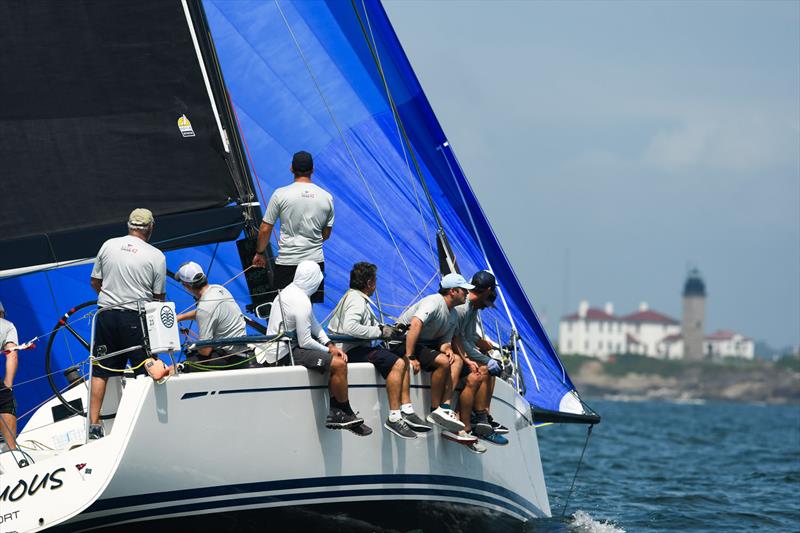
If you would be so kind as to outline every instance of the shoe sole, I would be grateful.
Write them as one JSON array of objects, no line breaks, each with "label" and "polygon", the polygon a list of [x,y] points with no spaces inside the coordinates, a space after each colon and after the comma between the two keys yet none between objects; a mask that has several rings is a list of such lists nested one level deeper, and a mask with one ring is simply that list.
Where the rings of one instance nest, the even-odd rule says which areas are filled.
[{"label": "shoe sole", "polygon": [[473,453],[477,454],[481,454],[486,453],[487,449],[485,447],[477,448],[476,448],[474,443],[472,444],[465,445],[466,448]]},{"label": "shoe sole", "polygon": [[473,432],[478,436],[490,435],[493,431],[491,426],[487,423],[473,423]]},{"label": "shoe sole", "polygon": [[493,430],[495,433],[503,435],[503,434],[507,434],[509,433],[509,429],[507,428],[498,429],[493,427]]},{"label": "shoe sole", "polygon": [[464,429],[464,424],[460,422],[434,412],[433,412],[426,417],[429,423],[435,424],[449,431],[457,433],[459,431]]},{"label": "shoe sole", "polygon": [[482,441],[487,442],[496,446],[505,446],[510,442],[506,441],[505,443],[498,443],[493,441],[489,439],[484,436],[478,436],[478,438]]},{"label": "shoe sole", "polygon": [[[348,427],[348,431],[360,437],[366,437],[372,434],[373,430],[367,426],[363,424],[349,428]],[[364,429],[365,428],[369,431],[365,431]]]},{"label": "shoe sole", "polygon": [[406,423],[413,431],[422,433],[431,431],[432,427],[427,425],[412,423],[408,419],[404,419]]},{"label": "shoe sole", "polygon": [[358,419],[350,422],[340,423],[334,423],[326,422],[326,427],[329,429],[349,429],[364,423],[364,419]]},{"label": "shoe sole", "polygon": [[416,435],[410,436],[406,436],[400,433],[394,429],[390,427],[387,423],[384,423],[384,427],[389,431],[400,438],[408,440],[413,440],[417,438],[417,436]]},{"label": "shoe sole", "polygon": [[462,438],[456,437],[452,437],[448,435],[443,432],[442,437],[448,440],[462,445],[469,446],[477,443],[478,439],[474,437]]}]

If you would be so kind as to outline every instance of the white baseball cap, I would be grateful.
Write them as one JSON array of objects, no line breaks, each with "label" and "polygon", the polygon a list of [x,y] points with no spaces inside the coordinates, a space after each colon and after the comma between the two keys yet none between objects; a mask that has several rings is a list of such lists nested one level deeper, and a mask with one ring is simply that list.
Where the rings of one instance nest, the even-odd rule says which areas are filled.
[{"label": "white baseball cap", "polygon": [[465,278],[461,275],[456,273],[451,273],[444,276],[441,281],[440,286],[443,289],[462,288],[467,290],[471,290],[475,288],[475,286],[467,282]]},{"label": "white baseball cap", "polygon": [[195,262],[191,261],[181,264],[181,266],[175,276],[176,279],[182,282],[189,284],[199,281],[205,274],[201,266]]},{"label": "white baseball cap", "polygon": [[136,208],[130,213],[127,225],[138,228],[145,228],[151,226],[154,222],[153,214],[150,210],[143,208]]}]

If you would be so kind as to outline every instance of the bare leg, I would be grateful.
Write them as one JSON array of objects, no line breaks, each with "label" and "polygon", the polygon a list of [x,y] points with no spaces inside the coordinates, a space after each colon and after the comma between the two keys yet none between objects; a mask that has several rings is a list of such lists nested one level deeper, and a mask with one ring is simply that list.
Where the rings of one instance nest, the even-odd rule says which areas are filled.
[{"label": "bare leg", "polygon": [[483,411],[488,409],[489,401],[490,387],[489,382],[494,378],[488,375],[487,367],[485,365],[479,367],[481,378],[480,386],[475,396],[474,405],[473,407],[476,412]]},{"label": "bare leg", "polygon": [[404,376],[408,374],[408,370],[406,366],[406,361],[402,358],[398,358],[386,379],[386,388],[389,405],[390,410],[399,410],[401,406],[401,397],[403,390]]},{"label": "bare leg", "polygon": [[[431,409],[435,410],[442,403],[443,399],[449,398],[445,394],[449,379],[449,360],[447,356],[443,354],[439,354],[434,361],[435,369],[431,374]],[[452,386],[450,389],[452,395]]]},{"label": "bare leg", "polygon": [[17,448],[16,441],[16,433],[17,421],[16,416],[6,413],[2,413],[0,416],[0,432],[5,440],[10,450],[13,450]]},{"label": "bare leg", "polygon": [[494,390],[496,381],[496,376],[488,376],[487,383],[487,388],[488,388],[486,400],[486,408],[487,412],[490,412],[490,406],[493,395]]},{"label": "bare leg", "polygon": [[107,377],[103,377],[93,376],[91,383],[91,401],[90,424],[100,424],[100,414],[105,393],[108,379]]},{"label": "bare leg", "polygon": [[348,401],[348,395],[347,366],[343,359],[339,357],[334,357],[331,363],[330,368],[329,390],[331,395],[337,402],[344,403]]},{"label": "bare leg", "polygon": [[404,357],[406,368],[403,373],[402,381],[401,396],[401,404],[411,404],[410,393],[410,380],[411,370],[410,365]]},{"label": "bare leg", "polygon": [[455,357],[454,361],[450,367],[447,382],[442,400],[442,402],[448,403],[452,402],[455,386],[459,381],[462,368],[464,363],[460,357]]},{"label": "bare leg", "polygon": [[460,420],[465,426],[464,431],[471,432],[471,416],[476,393],[482,382],[482,376],[478,373],[470,372],[465,379],[465,385],[460,395],[458,408]]}]

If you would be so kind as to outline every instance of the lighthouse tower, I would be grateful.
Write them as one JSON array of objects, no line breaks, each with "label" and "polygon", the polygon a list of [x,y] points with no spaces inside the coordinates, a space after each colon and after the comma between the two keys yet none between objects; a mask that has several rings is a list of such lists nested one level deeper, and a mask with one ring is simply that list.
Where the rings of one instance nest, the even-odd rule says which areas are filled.
[{"label": "lighthouse tower", "polygon": [[689,272],[684,286],[683,295],[682,337],[683,339],[684,359],[689,360],[703,359],[703,349],[706,293],[705,284],[698,270],[694,268]]}]

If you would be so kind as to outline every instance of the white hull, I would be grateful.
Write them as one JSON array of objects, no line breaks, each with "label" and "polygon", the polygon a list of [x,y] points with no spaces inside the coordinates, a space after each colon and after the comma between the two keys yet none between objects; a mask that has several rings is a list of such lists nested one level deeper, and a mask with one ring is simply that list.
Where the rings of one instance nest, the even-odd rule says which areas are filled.
[{"label": "white hull", "polygon": [[[499,379],[492,405],[493,416],[511,428],[508,447],[488,445],[488,452],[478,456],[461,445],[444,440],[437,430],[415,440],[402,440],[388,433],[382,425],[389,411],[382,381],[370,364],[354,364],[349,366],[350,401],[375,431],[368,438],[323,427],[329,401],[324,377],[300,368],[257,369],[180,375],[159,386],[146,377],[127,382],[118,414],[107,437],[58,456],[36,458],[36,468],[52,462],[73,463],[67,456],[83,450],[84,457],[105,442],[106,454],[122,452],[115,470],[91,472],[94,478],[111,477],[99,496],[65,524],[71,531],[145,520],[256,509],[321,504],[408,500],[447,502],[460,506],[479,507],[524,521],[550,515],[535,430],[530,424],[528,403]],[[54,437],[84,419],[75,417],[19,435],[21,445],[32,439],[55,443]],[[0,524],[0,531],[36,529],[22,526],[40,504],[37,494],[19,501],[18,523]],[[417,411],[428,410],[426,384],[412,378],[412,399]],[[50,404],[40,409],[28,425],[33,428],[52,421]],[[1,475],[1,488],[9,475],[22,476],[30,467]],[[74,396],[86,393],[82,386],[69,391]],[[81,493],[79,482],[72,481],[76,486],[63,488]],[[47,525],[63,520],[54,512]],[[110,458],[101,469],[112,469]],[[1,502],[4,513],[10,502]]]}]

